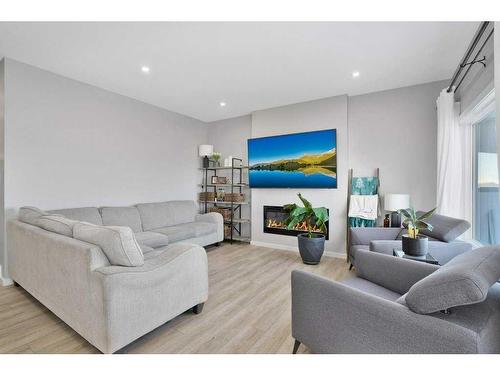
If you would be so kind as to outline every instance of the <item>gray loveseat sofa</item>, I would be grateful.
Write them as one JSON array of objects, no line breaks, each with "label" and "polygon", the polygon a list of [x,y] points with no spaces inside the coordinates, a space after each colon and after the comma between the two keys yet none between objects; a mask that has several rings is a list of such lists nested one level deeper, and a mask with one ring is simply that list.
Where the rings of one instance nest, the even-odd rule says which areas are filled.
[{"label": "gray loveseat sofa", "polygon": [[[133,207],[78,208],[53,211],[48,214],[35,208],[24,208],[25,215],[8,223],[9,272],[14,280],[99,350],[105,353],[112,353],[189,309],[199,314],[208,296],[208,269],[206,252],[202,246],[223,241],[223,220],[220,214],[197,215],[195,202],[189,201],[138,204]],[[127,261],[128,251],[135,251],[134,265],[125,266],[113,263],[108,251],[124,251],[115,255]],[[89,243],[78,238],[76,228],[85,233],[100,233],[97,239],[89,238]]]},{"label": "gray loveseat sofa", "polygon": [[[467,242],[456,239],[470,228],[470,223],[464,220],[454,218],[442,215],[435,214],[427,221],[435,227],[432,231],[422,231],[421,233],[425,235],[429,238],[429,253],[438,261],[440,265],[444,265],[456,256],[472,249],[473,245]],[[389,255],[393,255],[393,249],[401,249],[402,246],[401,235],[407,232],[401,228],[383,228],[379,227],[371,228],[359,227],[357,228],[349,228],[349,259],[352,266],[356,266],[356,255],[359,250],[368,250]]]},{"label": "gray loveseat sofa", "polygon": [[314,353],[500,353],[500,285],[497,281],[500,277],[500,247],[484,247],[459,255],[442,267],[363,250],[358,251],[356,272],[357,276],[341,282],[337,282],[301,271],[292,271],[292,336],[296,339],[294,353],[302,342]]}]

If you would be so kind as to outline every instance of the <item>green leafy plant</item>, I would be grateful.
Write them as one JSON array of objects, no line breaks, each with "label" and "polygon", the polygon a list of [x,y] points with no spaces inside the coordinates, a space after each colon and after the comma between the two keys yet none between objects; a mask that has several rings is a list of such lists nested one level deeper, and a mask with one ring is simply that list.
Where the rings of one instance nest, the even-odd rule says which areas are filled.
[{"label": "green leafy plant", "polygon": [[312,230],[315,224],[321,231],[326,232],[326,227],[325,222],[328,221],[328,212],[325,207],[313,208],[310,202],[299,193],[298,196],[305,207],[298,206],[297,204],[288,204],[283,207],[285,211],[289,213],[286,223],[288,230],[292,229],[299,223],[305,222],[307,226],[308,237],[312,239],[313,235]]},{"label": "green leafy plant", "polygon": [[217,152],[213,152],[212,157],[212,159],[216,162],[218,162],[219,161],[221,157],[221,153]]},{"label": "green leafy plant", "polygon": [[404,218],[403,223],[403,227],[408,230],[408,236],[411,238],[416,239],[420,230],[426,230],[433,231],[433,226],[429,223],[425,221],[425,220],[430,218],[434,213],[437,207],[419,216],[418,217],[415,208],[402,209],[398,211]]}]

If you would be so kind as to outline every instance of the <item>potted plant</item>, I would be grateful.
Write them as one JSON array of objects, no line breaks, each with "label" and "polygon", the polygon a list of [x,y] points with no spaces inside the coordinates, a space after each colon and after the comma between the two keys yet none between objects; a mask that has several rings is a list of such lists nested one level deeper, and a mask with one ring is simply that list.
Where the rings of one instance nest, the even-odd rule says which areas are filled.
[{"label": "potted plant", "polygon": [[298,235],[298,246],[301,257],[304,263],[313,265],[319,263],[324,251],[325,235],[320,233],[313,232],[314,225],[324,233],[326,233],[326,229],[325,222],[328,221],[328,212],[325,207],[313,208],[310,202],[299,193],[298,196],[304,206],[302,207],[295,204],[289,204],[284,206],[285,211],[289,213],[286,223],[289,230],[294,228],[297,224],[305,222],[307,229],[307,233],[302,233]]},{"label": "potted plant", "polygon": [[402,249],[407,255],[416,256],[423,256],[427,254],[428,248],[428,237],[427,237],[418,233],[422,230],[426,230],[433,231],[433,226],[424,220],[431,218],[437,208],[435,208],[419,216],[417,214],[414,208],[400,209],[399,212],[403,217],[403,227],[407,229],[407,235],[402,235]]},{"label": "potted plant", "polygon": [[212,158],[216,164],[217,167],[221,166],[220,165],[219,161],[221,157],[221,153],[217,152],[213,152],[212,157]]}]

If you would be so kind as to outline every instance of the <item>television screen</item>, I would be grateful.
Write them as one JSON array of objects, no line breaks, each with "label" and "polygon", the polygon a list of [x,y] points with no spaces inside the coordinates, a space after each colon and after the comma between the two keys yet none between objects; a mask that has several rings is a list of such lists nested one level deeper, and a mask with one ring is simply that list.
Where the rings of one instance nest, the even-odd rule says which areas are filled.
[{"label": "television screen", "polygon": [[309,132],[250,139],[248,141],[249,183],[251,188],[337,188],[337,178],[336,129]]}]

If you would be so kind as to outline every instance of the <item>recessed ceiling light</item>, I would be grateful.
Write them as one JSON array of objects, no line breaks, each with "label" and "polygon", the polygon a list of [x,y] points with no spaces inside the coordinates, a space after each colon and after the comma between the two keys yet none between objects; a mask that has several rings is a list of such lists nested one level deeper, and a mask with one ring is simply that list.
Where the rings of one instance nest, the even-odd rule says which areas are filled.
[{"label": "recessed ceiling light", "polygon": [[228,104],[227,103],[222,101],[223,102],[221,102],[218,104],[222,107],[224,107]]},{"label": "recessed ceiling light", "polygon": [[148,73],[150,72],[150,68],[147,66],[143,66],[142,65],[141,70],[143,73]]},{"label": "recessed ceiling light", "polygon": [[356,78],[360,76],[360,72],[359,71],[356,71],[352,72],[352,77],[355,78]]}]

